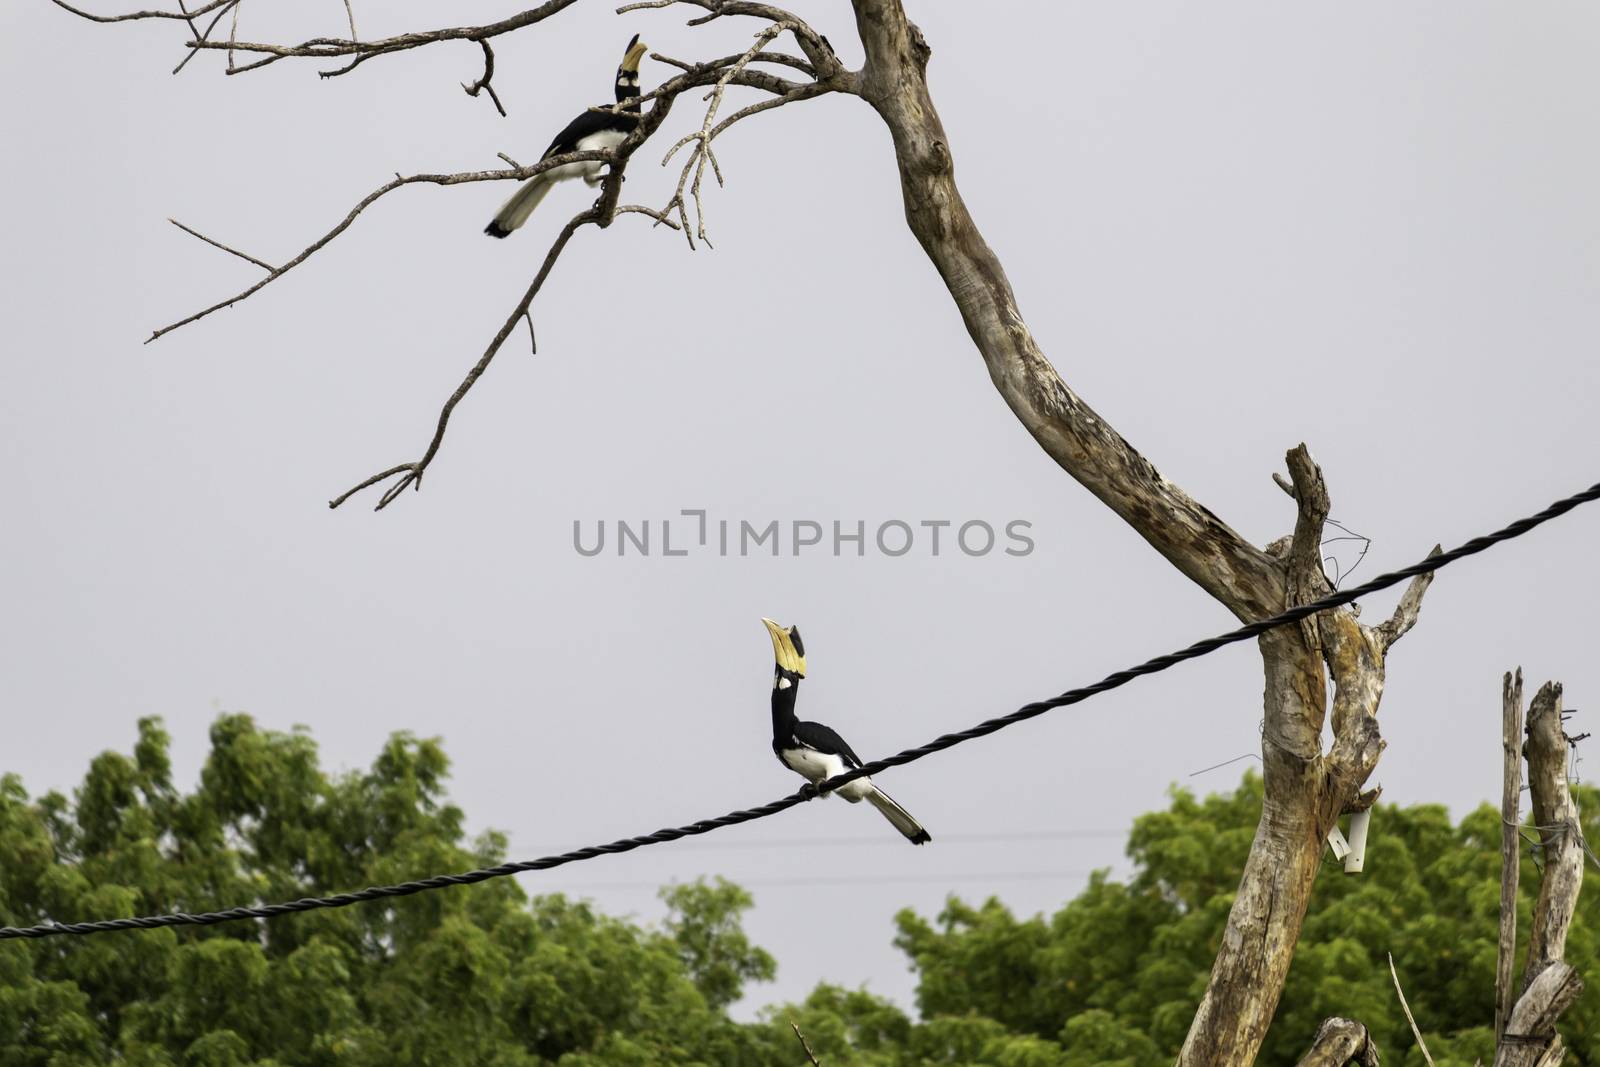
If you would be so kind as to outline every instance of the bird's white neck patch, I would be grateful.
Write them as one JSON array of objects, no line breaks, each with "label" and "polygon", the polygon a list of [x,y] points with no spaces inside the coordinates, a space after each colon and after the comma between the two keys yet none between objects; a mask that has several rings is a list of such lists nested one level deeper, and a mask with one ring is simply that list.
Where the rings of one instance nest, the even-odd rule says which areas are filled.
[{"label": "bird's white neck patch", "polygon": [[780,676],[775,680],[774,689],[786,689],[791,687],[793,683],[787,676]]}]

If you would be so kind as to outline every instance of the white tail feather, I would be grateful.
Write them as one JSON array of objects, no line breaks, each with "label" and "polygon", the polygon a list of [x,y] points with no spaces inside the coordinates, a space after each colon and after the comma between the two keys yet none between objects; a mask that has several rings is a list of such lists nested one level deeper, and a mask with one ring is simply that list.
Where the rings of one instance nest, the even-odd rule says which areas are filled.
[{"label": "white tail feather", "polygon": [[521,227],[549,191],[552,183],[542,174],[529,179],[510,197],[495,216],[492,225],[497,228],[506,232],[514,231]]},{"label": "white tail feather", "polygon": [[880,789],[875,787],[864,797],[876,808],[908,839],[914,844],[924,844],[932,839],[917,820],[907,811]]}]

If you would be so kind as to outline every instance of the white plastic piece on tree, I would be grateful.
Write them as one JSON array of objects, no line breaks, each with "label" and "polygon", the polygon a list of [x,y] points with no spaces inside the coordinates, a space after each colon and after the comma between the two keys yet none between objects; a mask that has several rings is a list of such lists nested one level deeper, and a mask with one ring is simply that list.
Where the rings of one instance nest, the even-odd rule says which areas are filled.
[{"label": "white plastic piece on tree", "polygon": [[1336,862],[1342,862],[1350,852],[1350,846],[1336,824],[1330,830],[1327,837],[1328,842],[1332,849]]},{"label": "white plastic piece on tree", "polygon": [[1349,854],[1344,861],[1344,871],[1348,874],[1357,874],[1362,872],[1364,864],[1364,857],[1371,814],[1370,810],[1352,814],[1350,818]]}]

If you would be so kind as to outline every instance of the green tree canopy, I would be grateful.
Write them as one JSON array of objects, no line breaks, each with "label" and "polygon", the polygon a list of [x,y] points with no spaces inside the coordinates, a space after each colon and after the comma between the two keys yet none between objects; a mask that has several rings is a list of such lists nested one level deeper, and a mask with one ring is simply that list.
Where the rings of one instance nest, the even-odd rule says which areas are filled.
[{"label": "green tree canopy", "polygon": [[[750,894],[722,880],[667,887],[668,919],[657,928],[611,918],[557,894],[530,899],[509,879],[360,906],[215,927],[0,942],[0,1067],[70,1067],[121,1062],[146,1067],[332,1067],[336,1065],[795,1065],[805,1062],[790,1021],[829,1067],[979,1064],[995,1067],[1156,1067],[1171,1062],[1202,990],[1261,805],[1260,779],[1249,775],[1235,792],[1203,799],[1175,790],[1168,809],[1137,819],[1128,843],[1135,874],[1124,884],[1102,873],[1052,916],[1017,917],[996,899],[975,905],[952,897],[936,918],[901,912],[894,938],[919,973],[916,1017],[871,992],[823,983],[801,1003],[769,1009],[757,1023],[734,1022],[726,1012],[751,982],[771,979],[777,965],[741,929]],[[31,800],[17,775],[0,777],[0,923],[22,925],[296,898],[500,862],[505,841],[494,833],[466,842],[462,815],[443,795],[447,761],[437,742],[396,734],[366,772],[328,776],[307,733],[262,731],[245,715],[218,719],[197,788],[184,794],[172,784],[167,737],[157,720],[142,720],[133,753],[97,756],[71,799],[52,792]],[[1263,1062],[1293,1062],[1327,1014],[1346,1014],[1367,1023],[1391,1063],[1422,1064],[1392,990],[1384,953],[1393,951],[1414,1011],[1440,1067],[1489,1058],[1498,893],[1499,813],[1485,806],[1454,825],[1441,807],[1379,808],[1364,873],[1357,878],[1325,865]],[[1600,1064],[1596,996],[1587,993],[1564,1019],[1573,1062]],[[1592,893],[1581,899],[1566,957],[1592,978],[1598,915]],[[1538,880],[1527,849],[1521,919],[1525,930]],[[1600,794],[1581,788],[1580,806],[1593,812]]]}]

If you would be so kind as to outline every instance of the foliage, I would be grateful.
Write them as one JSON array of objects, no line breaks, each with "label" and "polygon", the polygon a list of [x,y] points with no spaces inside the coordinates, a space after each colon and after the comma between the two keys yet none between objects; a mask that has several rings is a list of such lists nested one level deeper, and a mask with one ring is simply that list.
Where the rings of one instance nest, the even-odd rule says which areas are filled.
[{"label": "foliage", "polygon": [[[513,880],[496,880],[476,886],[257,923],[0,944],[0,1065],[65,1067],[122,1061],[143,1067],[267,1065],[495,1065],[737,1062],[749,1040],[701,990],[725,1003],[743,978],[771,975],[771,957],[747,944],[736,920],[750,898],[735,886],[680,887],[669,894],[670,926],[691,936],[684,944],[555,895],[528,901]],[[168,910],[205,911],[253,900],[290,899],[500,861],[504,842],[493,834],[464,846],[461,812],[441,799],[447,761],[437,743],[396,734],[367,772],[331,778],[318,768],[315,746],[305,733],[268,733],[237,714],[217,721],[198,789],[182,796],[172,786],[165,734],[156,720],[143,721],[133,757],[109,752],[95,759],[73,802],[51,793],[30,804],[17,777],[0,778],[0,917],[13,926],[61,917],[120,916]]]},{"label": "foliage", "polygon": [[[1017,917],[995,899],[976,905],[952,898],[935,919],[902,912],[895,939],[919,971],[918,1018],[870,992],[823,984],[801,1003],[768,1010],[757,1023],[735,1023],[725,1009],[776,971],[771,955],[749,942],[740,921],[752,898],[735,884],[696,882],[663,890],[669,917],[655,929],[608,917],[559,895],[528,899],[511,880],[254,923],[0,944],[0,1067],[63,1067],[120,1062],[141,1067],[358,1067],[394,1064],[595,1067],[656,1064],[793,1065],[803,1062],[791,1020],[829,1067],[977,1064],[993,1067],[1160,1067],[1180,1046],[1209,969],[1261,805],[1261,781],[1251,775],[1236,792],[1203,799],[1175,790],[1169,808],[1137,819],[1128,847],[1136,874],[1124,885],[1103,874],[1052,916]],[[289,899],[500,861],[505,843],[494,833],[466,843],[462,815],[442,794],[448,763],[437,742],[394,735],[367,772],[328,776],[307,734],[263,731],[241,714],[218,719],[197,788],[185,795],[172,786],[167,737],[157,720],[143,720],[133,753],[99,755],[71,799],[52,793],[31,800],[16,775],[0,776],[0,920],[9,925],[171,910],[205,911],[253,900]],[[1499,814],[1486,806],[1454,826],[1440,807],[1384,808],[1375,815],[1365,875],[1352,879],[1325,865],[1262,1062],[1294,1062],[1325,1015],[1349,1015],[1369,1025],[1390,1063],[1422,1064],[1391,987],[1385,953],[1392,951],[1439,1067],[1489,1059],[1498,892]],[[1588,994],[1565,1017],[1573,1062],[1600,1063],[1600,1009]],[[1581,900],[1567,959],[1592,976],[1599,916],[1593,893]],[[1521,926],[1525,931],[1539,880],[1531,858],[1524,860]],[[1600,795],[1583,788],[1579,806],[1593,812]]]},{"label": "foliage", "polygon": [[[934,923],[907,911],[898,916],[898,942],[921,972],[918,1006],[926,1017],[973,1010],[1017,1033],[1058,1042],[1064,1055],[1051,1063],[1117,1063],[1149,1067],[1172,1062],[1206,981],[1260,811],[1262,782],[1253,774],[1234,793],[1201,799],[1175,790],[1169,809],[1137,819],[1128,848],[1137,872],[1126,886],[1097,875],[1086,890],[1051,917],[1019,920],[993,899],[979,909],[952,899]],[[1390,1064],[1423,1065],[1394,992],[1385,953],[1392,953],[1414,1013],[1439,1067],[1492,1061],[1494,974],[1498,932],[1500,821],[1498,811],[1485,805],[1454,826],[1442,806],[1380,807],[1374,814],[1364,874],[1352,878],[1325,861],[1275,1021],[1260,1054],[1262,1063],[1293,1063],[1305,1049],[1321,1020],[1337,1013],[1366,1023]],[[1591,992],[1567,1012],[1562,1029],[1571,1047],[1568,1062],[1600,1063],[1600,1006]],[[1581,974],[1595,975],[1595,931],[1600,928],[1600,901],[1592,892],[1581,897],[1566,956]],[[1531,848],[1524,846],[1518,931],[1526,935],[1539,882]],[[1600,791],[1578,787],[1580,810],[1596,812]],[[1585,835],[1595,837],[1598,828],[1586,820]]]}]

